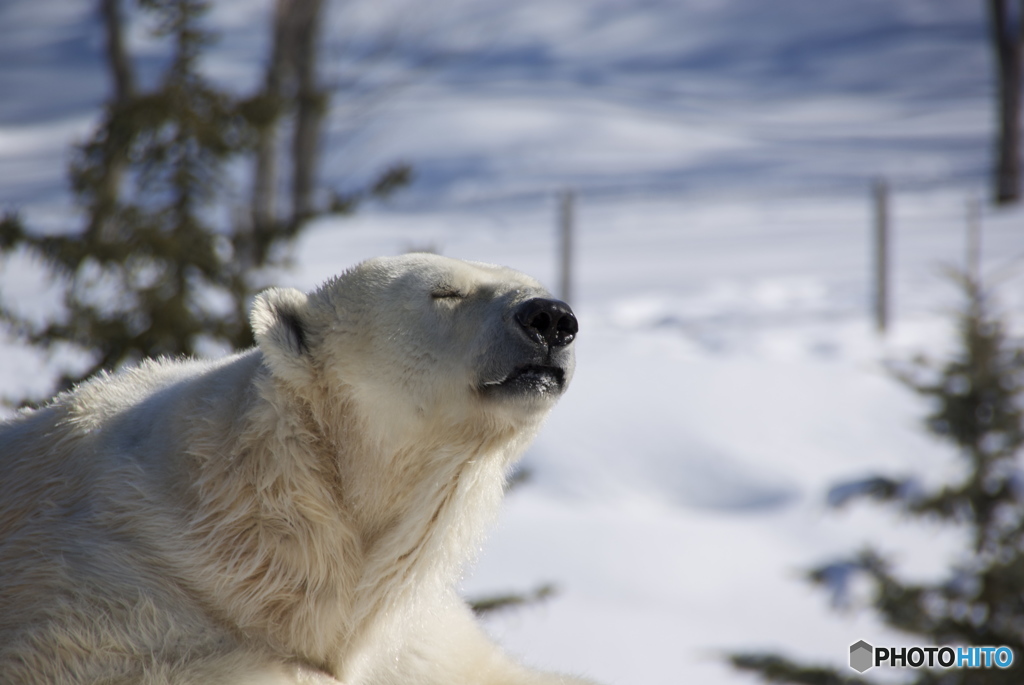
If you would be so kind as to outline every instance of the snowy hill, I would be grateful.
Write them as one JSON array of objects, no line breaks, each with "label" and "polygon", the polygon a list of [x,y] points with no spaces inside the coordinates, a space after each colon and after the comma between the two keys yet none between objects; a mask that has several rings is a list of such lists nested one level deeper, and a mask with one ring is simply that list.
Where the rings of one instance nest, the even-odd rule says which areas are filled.
[{"label": "snowy hill", "polygon": [[[470,595],[556,583],[560,594],[541,607],[522,609],[487,621],[499,641],[531,663],[586,673],[607,684],[751,683],[720,663],[721,652],[766,647],[841,665],[856,639],[900,640],[865,615],[837,613],[798,577],[802,569],[873,540],[912,574],[935,574],[955,548],[956,537],[861,507],[839,514],[825,508],[824,493],[837,480],[878,472],[940,478],[954,472],[953,456],[918,429],[924,407],[883,373],[882,360],[947,349],[955,292],[939,274],[938,264],[963,265],[967,201],[984,197],[991,142],[991,68],[981,2],[868,0],[848,5],[807,0],[653,0],[629,3],[610,0],[440,0],[421,6],[402,27],[402,40],[372,77],[408,82],[368,111],[339,95],[324,172],[334,184],[352,184],[397,158],[412,163],[418,179],[411,189],[350,219],[319,221],[295,248],[296,267],[282,282],[308,288],[364,257],[431,245],[449,256],[505,263],[555,285],[555,193],[570,186],[579,193],[576,308],[581,324],[577,380],[526,458],[534,479],[511,494],[502,520],[464,586]],[[19,208],[32,226],[61,231],[76,224],[64,183],[68,144],[88,131],[106,91],[98,26],[83,5],[55,0],[7,0],[0,9],[0,194],[0,207]],[[265,3],[220,0],[211,19],[227,32],[208,65],[217,78],[252,84],[264,44]],[[1000,282],[1001,301],[1020,326],[1024,313],[1024,214],[986,209],[982,217],[984,274]],[[871,183],[881,175],[893,186],[893,329],[883,341],[874,334],[869,314]],[[328,43],[370,36],[414,5],[391,0],[332,15]],[[6,302],[27,311],[45,304],[46,282],[17,254],[0,263],[0,289]],[[45,385],[47,361],[8,343],[0,357],[0,393]],[[157,65],[161,54],[139,27],[132,40]],[[414,66],[439,53],[445,57],[428,69]]]}]

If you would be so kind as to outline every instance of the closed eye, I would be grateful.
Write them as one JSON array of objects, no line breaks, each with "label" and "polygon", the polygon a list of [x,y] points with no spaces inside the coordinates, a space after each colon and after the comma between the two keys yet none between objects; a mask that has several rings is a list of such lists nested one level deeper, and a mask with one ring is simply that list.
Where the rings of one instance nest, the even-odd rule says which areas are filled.
[{"label": "closed eye", "polygon": [[430,296],[435,300],[440,299],[463,299],[466,295],[462,292],[453,288],[444,288],[433,291]]}]

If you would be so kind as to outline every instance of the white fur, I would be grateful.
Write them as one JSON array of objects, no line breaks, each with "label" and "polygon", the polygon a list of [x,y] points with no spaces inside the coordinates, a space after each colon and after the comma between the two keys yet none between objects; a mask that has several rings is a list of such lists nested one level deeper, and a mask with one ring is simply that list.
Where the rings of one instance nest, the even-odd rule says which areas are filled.
[{"label": "white fur", "polygon": [[[505,374],[521,348],[510,313],[518,302],[546,294],[534,280],[507,269],[423,255],[367,261],[309,295],[275,288],[258,297],[251,316],[258,348],[217,362],[151,361],[122,374],[101,376],[0,428],[0,682],[16,684],[126,683],[161,684],[528,684],[584,682],[530,671],[505,658],[481,633],[451,587],[498,507],[507,470],[533,436],[554,398],[548,395],[487,401],[478,389]],[[449,287],[465,297],[431,297]]]}]

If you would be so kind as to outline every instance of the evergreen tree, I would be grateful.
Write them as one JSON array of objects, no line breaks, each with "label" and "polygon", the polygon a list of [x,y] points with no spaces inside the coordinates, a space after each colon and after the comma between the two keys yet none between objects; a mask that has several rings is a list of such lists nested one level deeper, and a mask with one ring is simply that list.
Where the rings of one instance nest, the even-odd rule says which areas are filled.
[{"label": "evergreen tree", "polygon": [[[954,445],[967,467],[963,479],[927,493],[910,480],[882,476],[834,487],[828,498],[835,507],[863,497],[893,505],[912,517],[927,517],[965,528],[971,546],[942,582],[916,583],[903,581],[882,555],[870,548],[848,559],[824,565],[807,574],[814,584],[834,587],[837,578],[850,579],[851,571],[868,577],[873,588],[871,607],[887,625],[918,638],[921,645],[1010,646],[1018,659],[1024,658],[1024,472],[1021,464],[1024,448],[1024,348],[1008,339],[1004,322],[992,312],[989,301],[975,282],[962,278],[968,304],[959,317],[959,350],[951,360],[939,365],[922,360],[894,369],[897,379],[930,401],[934,409],[925,420],[927,430]],[[731,654],[732,665],[759,674],[766,682],[808,685],[860,685],[867,682],[850,671],[804,665],[773,654]],[[1007,669],[917,669],[907,672],[913,685],[1017,685],[1022,681],[1019,667]]]},{"label": "evergreen tree", "polygon": [[[289,51],[275,48],[266,69],[276,75],[259,94],[246,98],[217,87],[202,74],[200,60],[216,36],[202,25],[210,4],[205,0],[138,0],[138,10],[156,21],[156,37],[170,43],[170,58],[156,88],[139,93],[130,55],[126,53],[121,0],[100,0],[99,7],[107,37],[106,59],[114,87],[101,122],[90,139],[75,148],[70,170],[71,186],[86,218],[80,231],[55,235],[38,235],[12,212],[0,219],[0,252],[20,248],[40,256],[63,286],[63,309],[41,327],[0,306],[0,318],[25,341],[48,348],[68,343],[91,354],[91,364],[80,373],[66,373],[58,382],[60,390],[102,369],[113,369],[149,356],[201,354],[204,343],[235,350],[253,344],[245,313],[261,270],[282,264],[284,245],[295,238],[311,218],[325,211],[351,211],[360,199],[386,195],[410,180],[409,168],[400,165],[388,170],[365,191],[333,195],[319,210],[313,202],[317,159],[309,151],[317,149],[329,94],[315,87],[316,36],[321,0],[280,1],[273,29],[276,38],[287,19],[294,26],[296,12],[303,14]],[[298,119],[293,170],[300,199],[288,216],[275,215],[262,169],[274,147],[278,124],[287,115]],[[251,217],[237,210],[228,172],[240,163],[255,161],[257,179]],[[287,93],[282,85],[289,66],[296,70],[299,87]]]}]

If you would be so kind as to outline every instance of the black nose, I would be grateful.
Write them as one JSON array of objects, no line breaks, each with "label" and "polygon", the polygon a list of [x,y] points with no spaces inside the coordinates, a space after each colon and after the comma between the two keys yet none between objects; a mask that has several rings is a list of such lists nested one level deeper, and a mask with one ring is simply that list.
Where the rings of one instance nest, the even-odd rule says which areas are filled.
[{"label": "black nose", "polygon": [[562,301],[542,298],[534,298],[519,305],[515,311],[515,318],[529,337],[539,343],[552,347],[566,346],[573,341],[578,331],[578,323],[570,307]]}]

